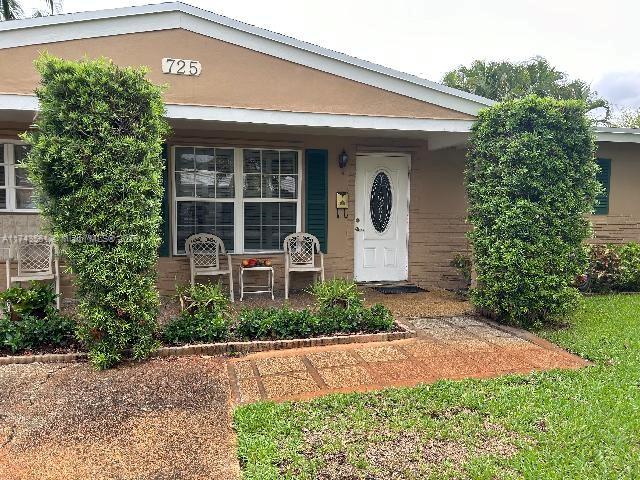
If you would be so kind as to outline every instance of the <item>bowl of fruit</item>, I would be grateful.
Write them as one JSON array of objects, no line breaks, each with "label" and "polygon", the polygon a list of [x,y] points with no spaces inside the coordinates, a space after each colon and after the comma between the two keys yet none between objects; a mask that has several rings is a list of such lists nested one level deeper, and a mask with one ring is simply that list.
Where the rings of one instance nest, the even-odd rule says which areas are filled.
[{"label": "bowl of fruit", "polygon": [[272,263],[271,259],[264,259],[251,258],[247,259],[243,259],[242,262],[242,267],[244,268],[265,267],[271,267]]}]

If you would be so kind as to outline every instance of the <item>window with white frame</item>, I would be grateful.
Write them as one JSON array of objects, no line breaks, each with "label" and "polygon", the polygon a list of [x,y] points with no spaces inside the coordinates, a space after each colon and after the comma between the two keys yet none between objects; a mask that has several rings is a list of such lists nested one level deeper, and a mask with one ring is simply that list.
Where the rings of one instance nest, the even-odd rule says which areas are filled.
[{"label": "window with white frame", "polygon": [[236,253],[275,251],[281,250],[284,238],[289,234],[300,230],[301,224],[300,197],[300,152],[295,150],[240,148],[196,147],[177,146],[173,148],[174,196],[174,253],[183,255],[186,238],[197,233],[213,233],[223,240],[227,249]]},{"label": "window with white frame", "polygon": [[23,162],[27,154],[29,147],[26,145],[13,142],[0,142],[0,211],[36,211],[33,195],[33,187],[27,176],[27,170]]}]

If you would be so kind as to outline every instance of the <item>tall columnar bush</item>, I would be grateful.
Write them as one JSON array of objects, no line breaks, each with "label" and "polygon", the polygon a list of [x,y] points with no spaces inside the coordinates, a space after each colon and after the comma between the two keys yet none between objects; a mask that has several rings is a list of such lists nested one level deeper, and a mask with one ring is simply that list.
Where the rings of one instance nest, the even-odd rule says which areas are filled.
[{"label": "tall columnar bush", "polygon": [[472,291],[472,298],[478,308],[504,321],[525,324],[554,319],[569,312],[577,300],[578,292],[572,285],[577,275],[584,272],[586,261],[582,243],[591,231],[585,215],[593,210],[594,200],[599,190],[595,176],[598,168],[594,158],[594,137],[582,103],[575,101],[560,101],[529,96],[522,99],[504,102],[481,111],[473,128],[467,162],[466,182],[469,204],[469,220],[473,227],[470,233],[478,286]]},{"label": "tall columnar bush", "polygon": [[107,59],[70,61],[44,55],[35,62],[42,79],[36,93],[41,104],[34,131],[24,137],[33,146],[28,161],[30,176],[36,187],[39,204],[49,230],[59,243],[74,278],[79,304],[80,327],[77,336],[89,346],[89,357],[96,367],[105,368],[117,363],[130,351],[134,358],[143,358],[154,348],[158,302],[155,267],[158,247],[162,189],[161,143],[168,132],[160,89],[145,79],[146,69],[119,68]]}]

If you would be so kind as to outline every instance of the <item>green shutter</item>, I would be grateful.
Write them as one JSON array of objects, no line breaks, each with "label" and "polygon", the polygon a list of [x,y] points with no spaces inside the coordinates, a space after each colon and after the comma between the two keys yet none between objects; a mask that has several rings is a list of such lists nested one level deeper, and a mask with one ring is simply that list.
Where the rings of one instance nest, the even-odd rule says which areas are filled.
[{"label": "green shutter", "polygon": [[598,194],[595,210],[595,214],[600,215],[607,215],[609,212],[610,180],[611,170],[611,159],[602,159],[597,159],[597,163],[600,168],[600,170],[597,175],[597,180],[602,186],[604,190],[599,196]]},{"label": "green shutter", "polygon": [[162,217],[162,223],[160,229],[161,238],[162,242],[159,249],[159,256],[164,257],[170,256],[170,232],[169,209],[169,162],[168,147],[166,143],[162,147],[163,173],[162,181],[163,187],[163,193],[161,213]]},{"label": "green shutter", "polygon": [[310,149],[305,151],[305,156],[306,186],[305,190],[306,200],[306,232],[318,237],[322,252],[327,253],[328,221],[328,151],[319,149]]}]

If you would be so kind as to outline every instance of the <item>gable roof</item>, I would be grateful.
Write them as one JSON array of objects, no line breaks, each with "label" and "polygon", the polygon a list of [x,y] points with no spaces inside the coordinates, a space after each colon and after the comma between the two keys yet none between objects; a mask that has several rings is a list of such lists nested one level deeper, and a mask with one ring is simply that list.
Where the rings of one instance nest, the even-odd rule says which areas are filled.
[{"label": "gable roof", "polygon": [[436,105],[476,116],[480,109],[496,103],[491,100],[418,77],[257,27],[180,2],[169,2],[157,4],[59,15],[10,21],[0,23],[0,49],[89,38],[173,29],[183,29],[233,44],[341,77]]}]

